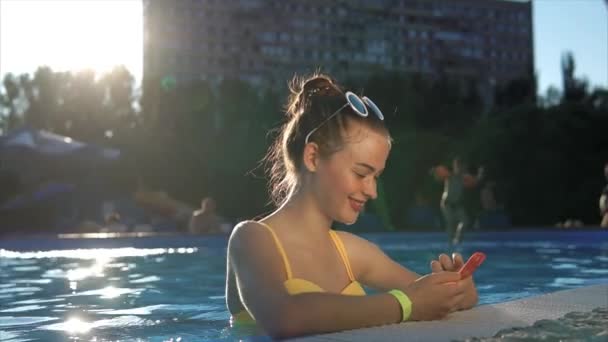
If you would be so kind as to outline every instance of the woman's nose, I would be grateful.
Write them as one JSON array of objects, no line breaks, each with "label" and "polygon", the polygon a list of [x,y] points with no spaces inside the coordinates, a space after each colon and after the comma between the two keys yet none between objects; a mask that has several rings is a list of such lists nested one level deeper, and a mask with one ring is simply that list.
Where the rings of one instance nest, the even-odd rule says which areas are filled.
[{"label": "woman's nose", "polygon": [[364,195],[370,199],[376,199],[377,197],[377,185],[376,180],[372,178],[372,180],[365,183],[364,190],[363,188]]}]

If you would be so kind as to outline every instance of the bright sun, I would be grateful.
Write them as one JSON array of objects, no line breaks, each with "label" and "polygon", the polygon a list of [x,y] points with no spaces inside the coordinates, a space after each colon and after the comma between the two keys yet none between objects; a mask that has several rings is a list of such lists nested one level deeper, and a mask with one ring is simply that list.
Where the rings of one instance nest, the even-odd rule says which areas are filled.
[{"label": "bright sun", "polygon": [[125,65],[137,78],[141,78],[142,68],[143,29],[142,4],[141,0],[0,0],[0,75],[10,72],[16,74],[35,71],[38,66],[47,65],[56,71],[69,70],[73,71],[89,68],[99,72],[105,72],[117,65]]}]

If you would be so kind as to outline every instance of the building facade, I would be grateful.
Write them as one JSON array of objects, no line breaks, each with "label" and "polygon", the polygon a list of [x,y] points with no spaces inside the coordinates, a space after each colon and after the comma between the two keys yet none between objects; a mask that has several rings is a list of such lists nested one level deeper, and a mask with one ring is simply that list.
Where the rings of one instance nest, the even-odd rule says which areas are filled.
[{"label": "building facade", "polygon": [[534,77],[531,1],[499,0],[195,0],[164,1],[144,0],[144,76],[166,77],[170,76],[180,82],[192,82],[198,80],[240,79],[255,84],[274,84],[284,86],[286,81],[296,73],[306,73],[321,69],[337,77],[364,78],[376,72],[414,72],[432,77],[445,76],[458,79],[473,79],[481,84],[495,85],[517,78]]}]

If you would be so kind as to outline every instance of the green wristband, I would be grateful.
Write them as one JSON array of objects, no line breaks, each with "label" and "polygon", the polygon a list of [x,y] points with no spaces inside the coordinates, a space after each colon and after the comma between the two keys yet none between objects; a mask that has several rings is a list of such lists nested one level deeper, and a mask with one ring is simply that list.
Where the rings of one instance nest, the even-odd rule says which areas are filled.
[{"label": "green wristband", "polygon": [[412,303],[408,296],[402,291],[397,289],[394,289],[387,292],[392,295],[396,298],[400,305],[402,310],[402,321],[407,321],[409,318],[411,314],[412,310]]}]

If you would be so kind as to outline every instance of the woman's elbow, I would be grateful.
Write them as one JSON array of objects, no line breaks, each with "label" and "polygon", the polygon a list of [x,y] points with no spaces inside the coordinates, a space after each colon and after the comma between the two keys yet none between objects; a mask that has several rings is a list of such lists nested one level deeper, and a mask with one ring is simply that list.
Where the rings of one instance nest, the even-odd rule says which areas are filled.
[{"label": "woman's elbow", "polygon": [[295,337],[305,335],[309,333],[305,325],[305,320],[302,316],[302,311],[294,307],[294,305],[287,304],[275,311],[275,313],[268,324],[262,324],[266,332],[274,339],[282,339]]},{"label": "woman's elbow", "polygon": [[281,340],[279,339],[284,339],[297,337],[305,334],[297,327],[295,323],[291,323],[281,324],[273,324],[271,329],[265,329],[265,330],[271,338]]}]

